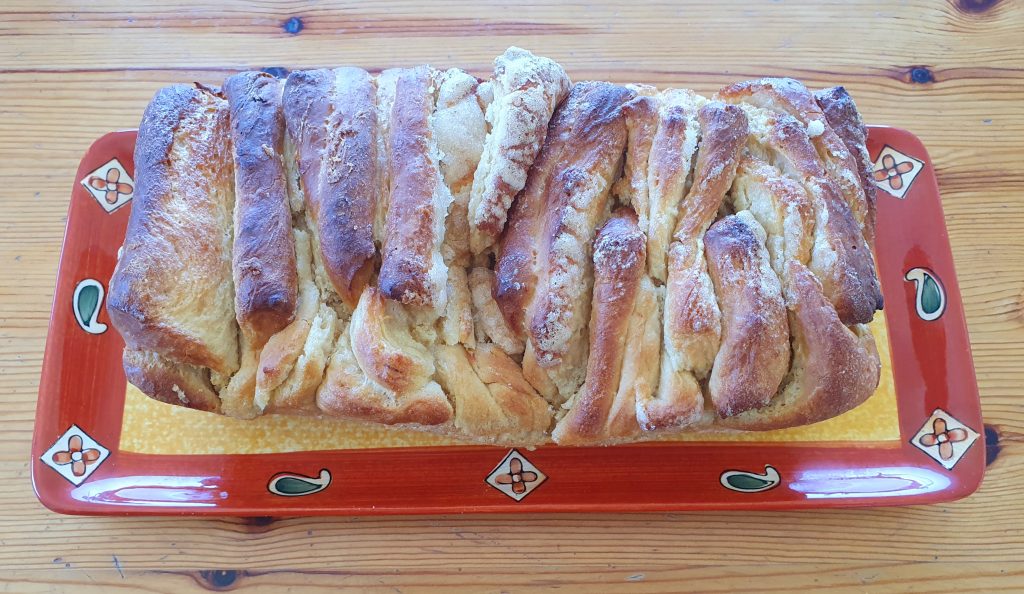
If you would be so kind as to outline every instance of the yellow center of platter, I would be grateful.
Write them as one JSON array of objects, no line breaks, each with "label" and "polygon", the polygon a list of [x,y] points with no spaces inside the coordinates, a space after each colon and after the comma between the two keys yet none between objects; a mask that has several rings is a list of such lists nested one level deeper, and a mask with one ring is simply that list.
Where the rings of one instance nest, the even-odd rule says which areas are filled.
[{"label": "yellow center of platter", "polygon": [[[270,415],[251,420],[240,420],[162,403],[151,399],[129,384],[127,389],[120,447],[122,451],[152,454],[246,454],[348,449],[435,446],[461,444],[457,440],[410,430],[401,430],[336,419]],[[882,364],[880,384],[875,393],[862,405],[842,415],[813,425],[763,432],[694,431],[669,437],[663,441],[763,442],[890,442],[900,440],[896,400],[892,376],[890,351],[884,315],[878,315],[871,325]]]}]

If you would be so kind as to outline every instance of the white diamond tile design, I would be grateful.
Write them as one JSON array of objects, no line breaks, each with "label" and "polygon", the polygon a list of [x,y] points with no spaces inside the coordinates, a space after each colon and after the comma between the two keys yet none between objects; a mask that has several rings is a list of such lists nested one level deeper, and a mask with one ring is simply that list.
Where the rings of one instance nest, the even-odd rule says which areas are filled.
[{"label": "white diamond tile design", "polygon": [[120,162],[115,157],[83,178],[80,182],[103,209],[110,213],[127,203],[133,198],[135,183]]},{"label": "white diamond tile design", "polygon": [[512,449],[485,479],[488,484],[516,501],[521,501],[547,479],[546,475],[516,450]]},{"label": "white diamond tile design", "polygon": [[876,158],[872,170],[872,177],[875,184],[884,191],[899,199],[904,199],[912,184],[923,169],[924,162],[901,152],[886,144]]},{"label": "white diamond tile design", "polygon": [[961,423],[944,410],[937,408],[911,440],[913,445],[921,450],[947,469],[953,468],[978,438],[979,434]]},{"label": "white diamond tile design", "polygon": [[109,455],[109,450],[98,443],[76,425],[72,425],[41,457],[42,462],[53,469],[70,482],[77,486],[84,482],[106,459]]}]

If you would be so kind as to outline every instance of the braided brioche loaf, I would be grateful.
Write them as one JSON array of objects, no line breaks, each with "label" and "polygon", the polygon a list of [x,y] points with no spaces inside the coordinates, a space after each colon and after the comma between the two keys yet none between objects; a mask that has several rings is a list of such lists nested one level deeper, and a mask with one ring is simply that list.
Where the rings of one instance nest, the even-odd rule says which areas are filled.
[{"label": "braided brioche loaf", "polygon": [[879,360],[867,324],[883,303],[872,259],[874,198],[867,176],[865,129],[853,102],[840,86],[814,95],[795,80],[767,79],[731,85],[709,99],[685,90],[594,82],[571,83],[558,63],[512,47],[496,60],[494,74],[484,82],[458,69],[407,68],[372,74],[352,67],[294,72],[284,81],[253,71],[229,77],[221,88],[177,85],[160,90],[144,113],[136,148],[136,190],[124,248],[110,285],[108,311],[126,343],[124,365],[129,381],[157,400],[242,418],[272,413],[323,415],[437,432],[479,442],[527,445],[552,440],[562,444],[604,444],[640,440],[701,425],[760,430],[812,423],[845,412],[871,396],[879,380]]}]

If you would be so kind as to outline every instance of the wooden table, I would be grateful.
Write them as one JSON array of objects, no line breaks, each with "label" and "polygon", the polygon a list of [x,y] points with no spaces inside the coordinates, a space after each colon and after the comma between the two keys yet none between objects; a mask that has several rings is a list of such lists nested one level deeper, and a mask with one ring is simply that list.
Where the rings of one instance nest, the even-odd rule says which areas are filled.
[{"label": "wooden table", "polygon": [[[1024,5],[1010,0],[912,0],[897,2],[707,1],[691,5],[593,2],[567,5],[499,2],[478,7],[399,0],[377,5],[364,2],[203,2],[188,6],[173,0],[137,0],[133,5],[97,0],[62,6],[43,0],[5,0],[0,15],[0,399],[0,582],[16,591],[108,592],[118,586],[172,592],[197,584],[211,589],[243,587],[277,592],[290,585],[351,586],[372,591],[516,591],[544,586],[583,591],[783,590],[831,587],[835,591],[860,591],[873,585],[909,592],[1024,590],[1024,498],[1015,481],[1024,479],[1024,165]],[[990,445],[988,475],[978,494],[958,503],[914,508],[807,512],[318,519],[63,518],[43,509],[30,490],[28,463],[38,378],[69,194],[78,160],[94,138],[109,130],[134,127],[155,88],[174,81],[217,82],[238,69],[356,64],[372,69],[425,62],[459,65],[483,75],[491,59],[512,43],[558,59],[576,79],[593,78],[686,86],[709,93],[724,83],[767,74],[796,76],[818,87],[841,82],[852,91],[869,121],[912,129],[926,142],[936,167],[968,318]]]}]

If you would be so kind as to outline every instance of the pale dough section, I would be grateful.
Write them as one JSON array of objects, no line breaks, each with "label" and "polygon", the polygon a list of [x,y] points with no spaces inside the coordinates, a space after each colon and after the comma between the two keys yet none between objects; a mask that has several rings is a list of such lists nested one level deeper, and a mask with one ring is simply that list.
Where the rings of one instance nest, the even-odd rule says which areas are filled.
[{"label": "pale dough section", "polygon": [[[457,440],[425,433],[327,418],[269,415],[250,420],[242,420],[166,404],[149,398],[129,383],[126,395],[120,447],[121,451],[151,454],[180,455],[280,453],[300,451],[458,445]],[[811,425],[764,432],[695,431],[667,437],[660,441],[798,442],[877,442],[900,440],[898,416],[885,315],[878,315],[870,325],[876,341],[882,365],[880,382],[877,390],[866,402],[843,415]]]}]

